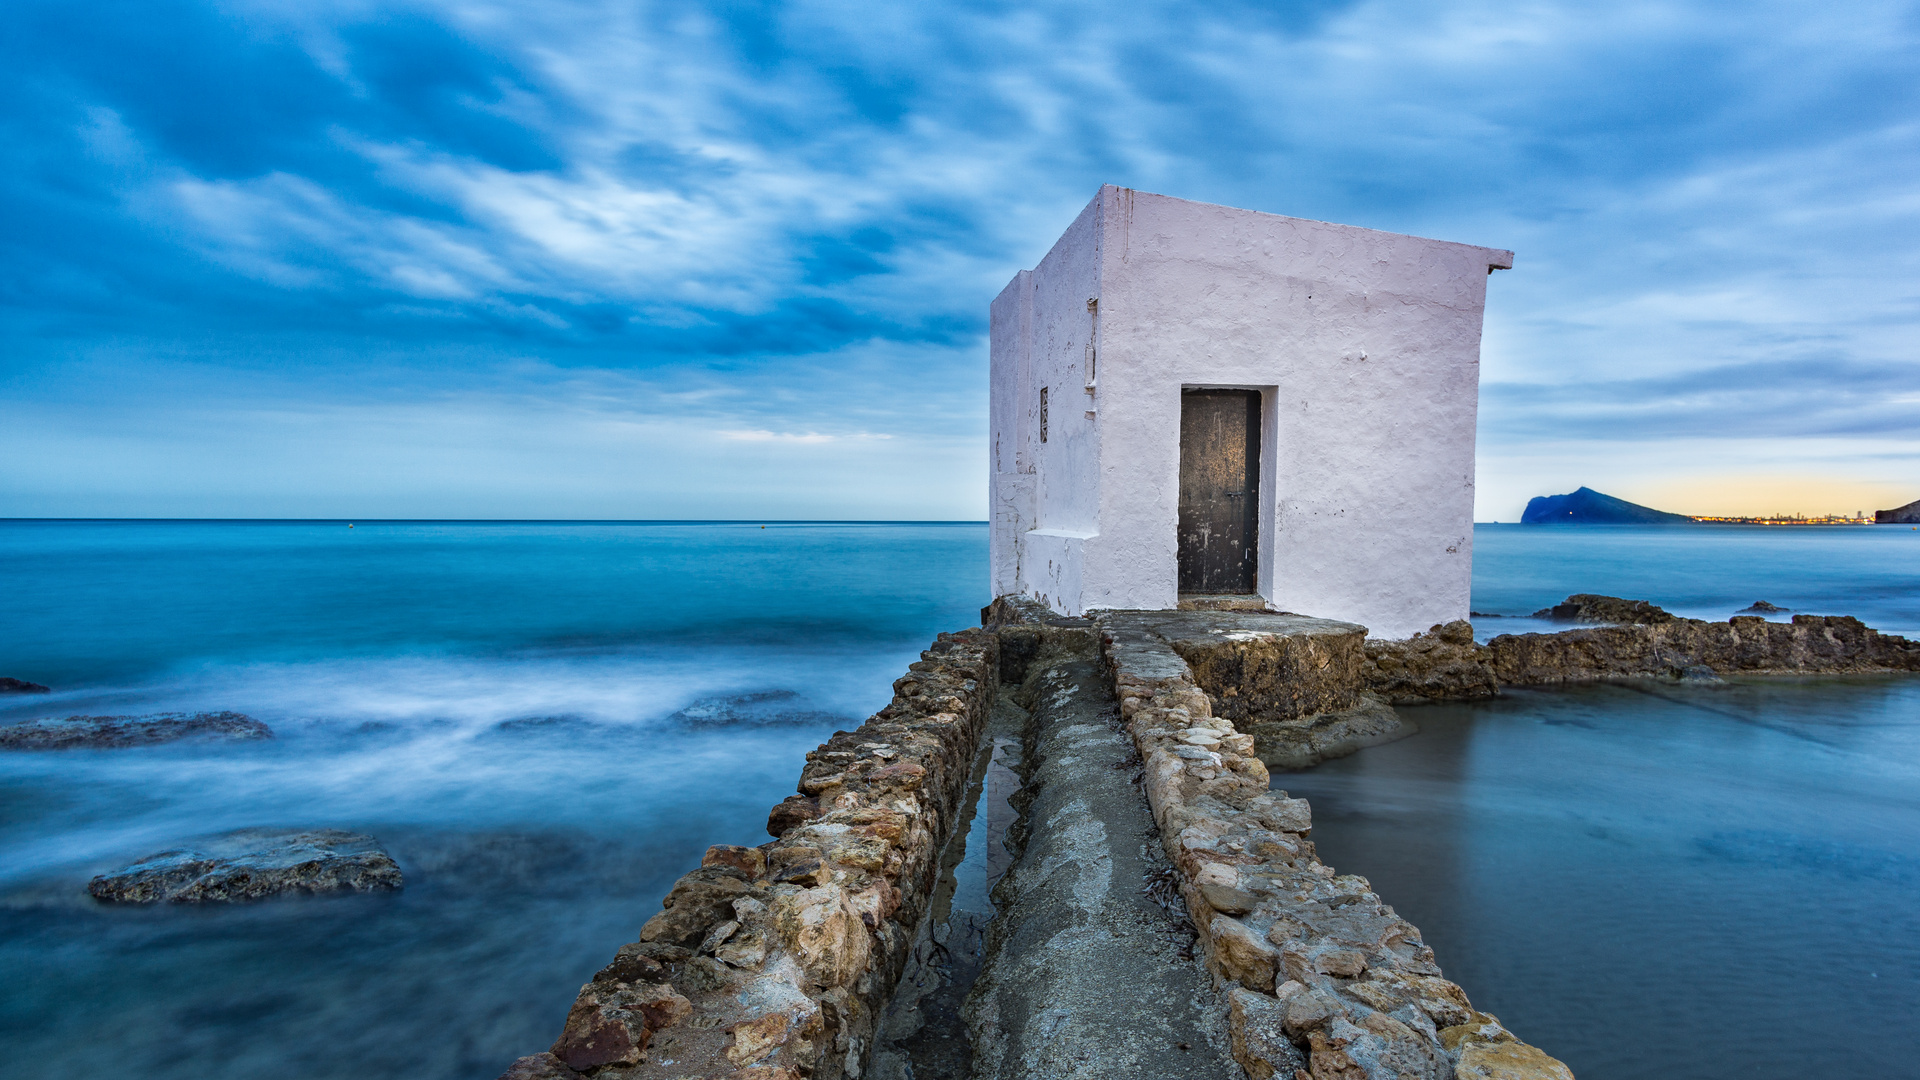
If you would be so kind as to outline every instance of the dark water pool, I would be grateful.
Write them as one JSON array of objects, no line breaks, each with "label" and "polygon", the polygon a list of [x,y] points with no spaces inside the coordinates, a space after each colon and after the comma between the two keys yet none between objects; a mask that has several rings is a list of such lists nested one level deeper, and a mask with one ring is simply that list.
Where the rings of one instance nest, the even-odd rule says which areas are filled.
[{"label": "dark water pool", "polygon": [[1274,785],[1312,800],[1318,848],[1334,867],[1370,878],[1385,900],[1422,929],[1448,975],[1523,1037],[1566,1061],[1582,1080],[1920,1076],[1920,678],[1854,677],[1741,680],[1701,687],[1649,683],[1510,693],[1494,703],[1409,708],[1422,734],[1302,773],[1276,775]]}]

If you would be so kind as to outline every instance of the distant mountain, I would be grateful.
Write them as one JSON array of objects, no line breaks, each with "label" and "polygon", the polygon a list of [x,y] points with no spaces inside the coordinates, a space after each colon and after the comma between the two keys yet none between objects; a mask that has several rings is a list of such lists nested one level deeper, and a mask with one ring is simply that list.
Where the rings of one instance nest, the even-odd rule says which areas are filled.
[{"label": "distant mountain", "polygon": [[1920,501],[1916,501],[1894,509],[1876,511],[1875,516],[1876,523],[1909,524],[1920,524]]},{"label": "distant mountain", "polygon": [[1690,524],[1693,520],[1687,516],[1657,510],[1600,493],[1583,486],[1569,494],[1535,497],[1529,501],[1522,518],[1522,524]]}]

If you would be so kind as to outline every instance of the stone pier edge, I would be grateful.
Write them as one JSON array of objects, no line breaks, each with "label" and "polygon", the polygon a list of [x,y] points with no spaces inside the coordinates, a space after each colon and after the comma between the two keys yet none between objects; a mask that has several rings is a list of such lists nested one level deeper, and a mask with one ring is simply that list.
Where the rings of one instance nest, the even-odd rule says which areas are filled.
[{"label": "stone pier edge", "polygon": [[[1566,1065],[1518,1039],[1490,1015],[1476,1011],[1461,988],[1444,978],[1417,929],[1393,913],[1359,876],[1338,874],[1315,855],[1308,802],[1269,790],[1269,771],[1255,752],[1255,738],[1214,714],[1213,699],[1197,685],[1188,663],[1167,641],[1111,624],[1096,615],[1101,645],[1125,724],[1143,760],[1146,796],[1225,1007],[1232,1054],[1253,1080],[1337,1077],[1411,1077],[1468,1080],[1573,1080]],[[1281,650],[1340,654],[1358,645],[1336,632],[1316,651],[1313,641],[1278,643]]]},{"label": "stone pier edge", "polygon": [[[854,732],[838,732],[808,756],[796,794],[771,810],[766,845],[713,847],[668,893],[661,912],[581,990],[552,1049],[515,1060],[500,1080],[664,1080],[692,1076],[729,1080],[857,1080],[932,893],[999,679],[1000,625],[1095,627],[1127,730],[1145,763],[1145,793],[1227,1011],[1234,1056],[1254,1080],[1357,1076],[1452,1076],[1459,1080],[1571,1079],[1566,1066],[1516,1038],[1442,976],[1418,930],[1396,916],[1359,876],[1339,875],[1315,856],[1308,803],[1272,791],[1253,736],[1219,715],[1186,658],[1166,641],[1116,628],[1110,618],[1064,619],[1008,597],[982,612],[988,627],[941,634],[894,686],[894,699]],[[1501,687],[1688,674],[1920,671],[1920,643],[1878,633],[1851,618],[1797,615],[1786,625],[1738,615],[1724,624],[1674,618],[1644,604],[1654,622],[1498,637],[1481,646],[1464,620],[1397,642],[1341,634],[1257,646],[1229,659],[1244,674],[1249,658],[1285,675],[1286,694],[1339,695],[1343,684],[1381,705],[1494,697]],[[1282,722],[1324,724],[1303,702]]]}]

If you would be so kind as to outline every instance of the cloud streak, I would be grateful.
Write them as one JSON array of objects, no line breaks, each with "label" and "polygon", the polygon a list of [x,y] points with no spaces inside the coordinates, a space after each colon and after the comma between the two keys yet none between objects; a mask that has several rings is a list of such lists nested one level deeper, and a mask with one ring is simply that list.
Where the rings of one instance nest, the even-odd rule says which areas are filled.
[{"label": "cloud streak", "polygon": [[[643,384],[660,429],[771,433],[768,446],[819,436],[860,451],[820,492],[855,491],[854,474],[906,481],[905,432],[953,442],[955,475],[976,470],[984,427],[984,307],[1013,271],[1032,264],[1100,183],[1516,249],[1519,267],[1493,280],[1482,435],[1483,507],[1523,498],[1531,444],[1564,440],[1570,474],[1620,443],[1755,437],[1853,440],[1828,466],[1870,470],[1920,437],[1913,342],[1920,315],[1920,138],[1916,16],[1908,4],[1636,3],[1624,5],[1360,2],[1102,7],[1089,4],[281,3],[74,5],[24,0],[0,54],[0,208],[0,377],[13,398],[68,418],[60,440],[108,514],[129,450],[92,430],[185,405],[244,415],[261,392],[378,415],[469,392],[499,393],[528,431]],[[543,490],[535,471],[519,469],[460,514],[520,514]],[[24,513],[47,504],[17,458],[0,469],[0,492]],[[221,474],[189,432],[142,445]],[[934,516],[983,516],[971,482]],[[676,496],[701,517],[720,512],[692,485]],[[139,405],[115,390],[130,376],[152,387]],[[391,423],[368,421],[362,437],[401,438]]]}]

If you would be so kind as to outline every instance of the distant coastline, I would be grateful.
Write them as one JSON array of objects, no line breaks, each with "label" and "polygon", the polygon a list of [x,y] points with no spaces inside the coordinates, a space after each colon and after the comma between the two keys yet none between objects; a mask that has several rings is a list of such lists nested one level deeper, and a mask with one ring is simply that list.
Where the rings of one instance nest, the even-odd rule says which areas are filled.
[{"label": "distant coastline", "polygon": [[1520,523],[1530,525],[1654,524],[1663,525],[1726,524],[1770,526],[1843,526],[1885,524],[1920,524],[1920,501],[1889,510],[1878,510],[1870,516],[1863,510],[1850,516],[1838,514],[1813,516],[1792,513],[1760,516],[1688,515],[1659,510],[1604,494],[1583,486],[1570,493],[1535,497],[1529,501]]}]

